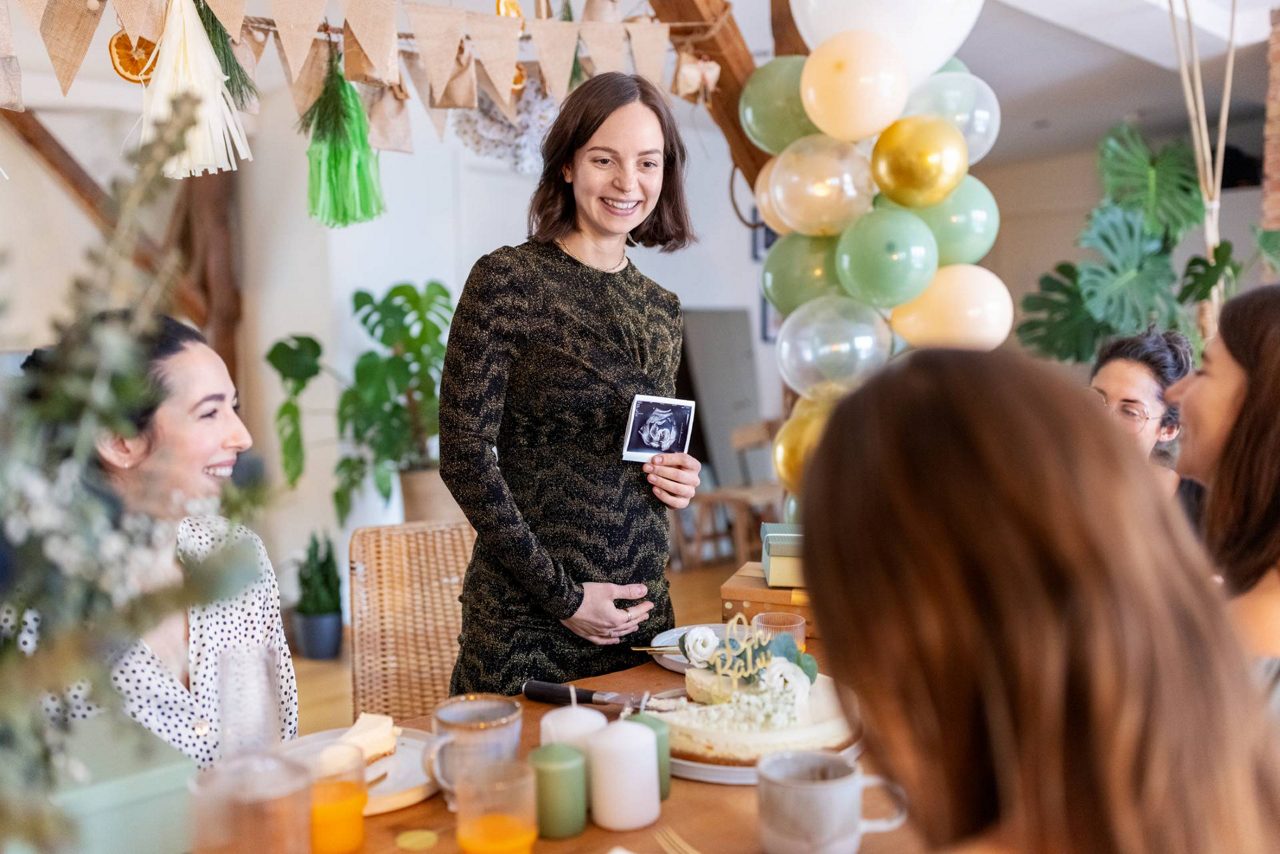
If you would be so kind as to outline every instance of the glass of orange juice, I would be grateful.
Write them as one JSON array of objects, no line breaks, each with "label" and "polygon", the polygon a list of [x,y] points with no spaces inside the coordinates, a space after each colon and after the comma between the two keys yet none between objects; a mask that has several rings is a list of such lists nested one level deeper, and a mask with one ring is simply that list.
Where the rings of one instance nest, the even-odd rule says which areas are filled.
[{"label": "glass of orange juice", "polygon": [[457,837],[458,845],[465,854],[530,854],[537,836],[535,775],[532,767],[523,762],[498,762],[472,766],[457,783],[458,818]]},{"label": "glass of orange juice", "polygon": [[806,652],[806,621],[804,617],[795,614],[779,612],[763,612],[754,616],[752,620],[752,627],[766,644],[774,637],[781,634],[789,634],[793,637],[800,652]]},{"label": "glass of orange juice", "polygon": [[367,802],[365,778],[366,766],[363,752],[358,746],[337,742],[329,742],[304,751],[290,751],[290,757],[304,762],[312,776],[310,816],[311,822],[312,854],[354,854],[361,851],[364,840],[363,810]]}]

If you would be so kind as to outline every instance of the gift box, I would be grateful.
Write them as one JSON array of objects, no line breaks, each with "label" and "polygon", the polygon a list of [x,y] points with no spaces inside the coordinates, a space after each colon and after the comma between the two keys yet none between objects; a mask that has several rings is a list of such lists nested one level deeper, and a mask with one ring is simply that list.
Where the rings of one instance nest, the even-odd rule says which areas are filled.
[{"label": "gift box", "polygon": [[741,613],[749,620],[757,614],[764,612],[782,612],[798,614],[806,618],[807,624],[806,629],[808,637],[819,637],[817,625],[810,611],[809,596],[803,588],[770,587],[766,581],[762,564],[757,561],[745,564],[721,586],[722,618],[726,622]]},{"label": "gift box", "polygon": [[805,586],[801,563],[802,533],[799,525],[776,523],[764,523],[761,527],[762,557],[762,567],[766,582],[771,587],[788,587],[792,588]]}]

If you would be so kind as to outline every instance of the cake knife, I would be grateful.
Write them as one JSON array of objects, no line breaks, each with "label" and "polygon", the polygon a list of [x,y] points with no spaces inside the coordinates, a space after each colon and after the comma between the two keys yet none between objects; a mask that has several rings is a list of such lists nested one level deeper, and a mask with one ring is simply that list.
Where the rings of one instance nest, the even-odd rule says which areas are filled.
[{"label": "cake knife", "polygon": [[[538,702],[559,705],[568,705],[572,702],[575,692],[578,703],[597,705],[612,705],[629,706],[636,709],[640,708],[644,699],[644,693],[630,693],[599,691],[578,687],[534,680],[530,680],[523,684],[523,693],[526,698]],[[677,699],[656,697],[650,694],[644,705],[646,709],[657,711],[670,711],[676,709],[678,703]]]}]

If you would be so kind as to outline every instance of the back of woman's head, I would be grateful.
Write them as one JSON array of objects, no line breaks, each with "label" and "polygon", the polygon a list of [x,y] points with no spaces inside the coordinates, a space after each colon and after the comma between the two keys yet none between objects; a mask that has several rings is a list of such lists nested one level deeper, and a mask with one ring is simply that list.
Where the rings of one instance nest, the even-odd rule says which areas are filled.
[{"label": "back of woman's head", "polygon": [[1280,820],[1280,761],[1260,702],[1213,588],[1208,565],[1176,507],[1159,496],[1149,468],[1076,385],[1015,354],[920,351],[885,370],[837,407],[808,469],[804,492],[806,576],[835,676],[857,693],[871,755],[906,788],[917,823],[933,845],[945,846],[999,827],[1014,828],[1016,850],[1031,852],[1259,852],[1271,850]]},{"label": "back of woman's head", "polygon": [[1233,593],[1247,592],[1269,571],[1280,565],[1280,285],[1252,290],[1227,302],[1220,316],[1218,337],[1246,374],[1246,385],[1238,414],[1222,449],[1204,511],[1206,542]]},{"label": "back of woman's head", "polygon": [[[1188,374],[1193,366],[1193,352],[1189,339],[1177,330],[1157,331],[1155,327],[1149,327],[1143,334],[1111,339],[1100,348],[1091,370],[1091,377],[1096,375],[1107,363],[1118,360],[1131,361],[1142,365],[1148,369],[1163,391]],[[1177,406],[1168,406],[1161,419],[1161,427],[1175,427],[1180,421]]]}]

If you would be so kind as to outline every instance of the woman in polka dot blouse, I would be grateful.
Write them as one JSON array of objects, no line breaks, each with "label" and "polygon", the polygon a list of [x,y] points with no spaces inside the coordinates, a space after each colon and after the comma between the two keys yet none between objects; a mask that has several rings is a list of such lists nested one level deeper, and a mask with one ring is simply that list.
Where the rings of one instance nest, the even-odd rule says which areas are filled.
[{"label": "woman in polka dot blouse", "polygon": [[[218,516],[185,516],[190,503],[217,498],[239,454],[253,443],[239,415],[236,390],[223,361],[196,330],[164,316],[147,342],[148,374],[163,395],[157,407],[139,415],[137,436],[104,435],[96,444],[100,465],[126,510],[176,522],[175,560],[147,579],[146,585],[153,588],[181,582],[183,561],[203,559],[224,543],[248,538],[257,556],[258,578],[236,596],[174,614],[122,653],[112,666],[111,678],[130,716],[204,767],[218,759],[222,732],[220,708],[235,708],[237,716],[258,720],[278,718],[280,738],[291,739],[297,734],[297,689],[291,657],[284,637],[276,578],[263,545],[253,533]],[[275,696],[254,697],[250,678],[231,704],[220,705],[219,694],[237,674],[218,675],[221,668],[259,654],[267,661]],[[39,615],[0,612],[0,634],[17,635],[21,648],[30,651],[38,639]],[[85,717],[94,712],[84,685],[76,685],[62,699],[48,697],[45,709],[53,716]],[[254,702],[277,704],[278,708],[245,709]]]}]

